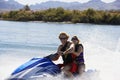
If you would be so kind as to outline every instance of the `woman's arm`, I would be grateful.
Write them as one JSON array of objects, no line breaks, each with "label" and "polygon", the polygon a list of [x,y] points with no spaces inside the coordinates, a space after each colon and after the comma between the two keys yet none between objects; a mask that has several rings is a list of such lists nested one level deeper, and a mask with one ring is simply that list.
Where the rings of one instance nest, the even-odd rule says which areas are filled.
[{"label": "woman's arm", "polygon": [[81,46],[80,45],[77,52],[74,51],[73,54],[77,56],[79,56],[81,52],[82,54],[83,51],[83,47]]}]

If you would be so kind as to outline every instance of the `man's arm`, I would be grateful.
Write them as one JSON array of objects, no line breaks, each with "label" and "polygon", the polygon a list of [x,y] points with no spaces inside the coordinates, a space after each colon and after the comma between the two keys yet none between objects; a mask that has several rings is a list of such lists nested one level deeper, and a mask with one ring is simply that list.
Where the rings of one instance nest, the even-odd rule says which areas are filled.
[{"label": "man's arm", "polygon": [[71,43],[69,48],[65,51],[62,53],[65,54],[72,53],[74,50],[74,45],[75,44]]}]

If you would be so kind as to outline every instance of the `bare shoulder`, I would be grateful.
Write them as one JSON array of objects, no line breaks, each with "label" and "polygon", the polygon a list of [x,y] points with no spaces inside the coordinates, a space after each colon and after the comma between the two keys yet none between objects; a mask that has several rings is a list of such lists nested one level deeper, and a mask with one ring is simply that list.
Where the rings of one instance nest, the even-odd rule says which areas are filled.
[{"label": "bare shoulder", "polygon": [[83,49],[83,45],[81,44],[79,44],[79,49]]},{"label": "bare shoulder", "polygon": [[59,45],[58,49],[59,51],[62,47],[62,45]]},{"label": "bare shoulder", "polygon": [[72,43],[73,42],[68,42],[68,46],[70,46]]}]

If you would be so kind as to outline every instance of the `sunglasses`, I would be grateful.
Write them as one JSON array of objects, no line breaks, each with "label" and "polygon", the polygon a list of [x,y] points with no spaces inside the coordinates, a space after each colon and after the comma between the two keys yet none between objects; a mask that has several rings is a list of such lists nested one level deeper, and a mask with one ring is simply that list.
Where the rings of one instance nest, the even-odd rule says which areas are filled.
[{"label": "sunglasses", "polygon": [[68,38],[60,38],[60,40],[64,40]]},{"label": "sunglasses", "polygon": [[71,40],[78,40],[76,38],[72,38]]}]

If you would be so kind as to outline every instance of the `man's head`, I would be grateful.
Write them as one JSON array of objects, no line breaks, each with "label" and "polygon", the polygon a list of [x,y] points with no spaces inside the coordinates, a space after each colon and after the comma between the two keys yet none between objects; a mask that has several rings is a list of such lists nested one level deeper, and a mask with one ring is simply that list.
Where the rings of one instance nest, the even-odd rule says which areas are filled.
[{"label": "man's head", "polygon": [[59,34],[59,38],[62,44],[65,44],[67,41],[69,37],[66,33],[63,32]]}]

